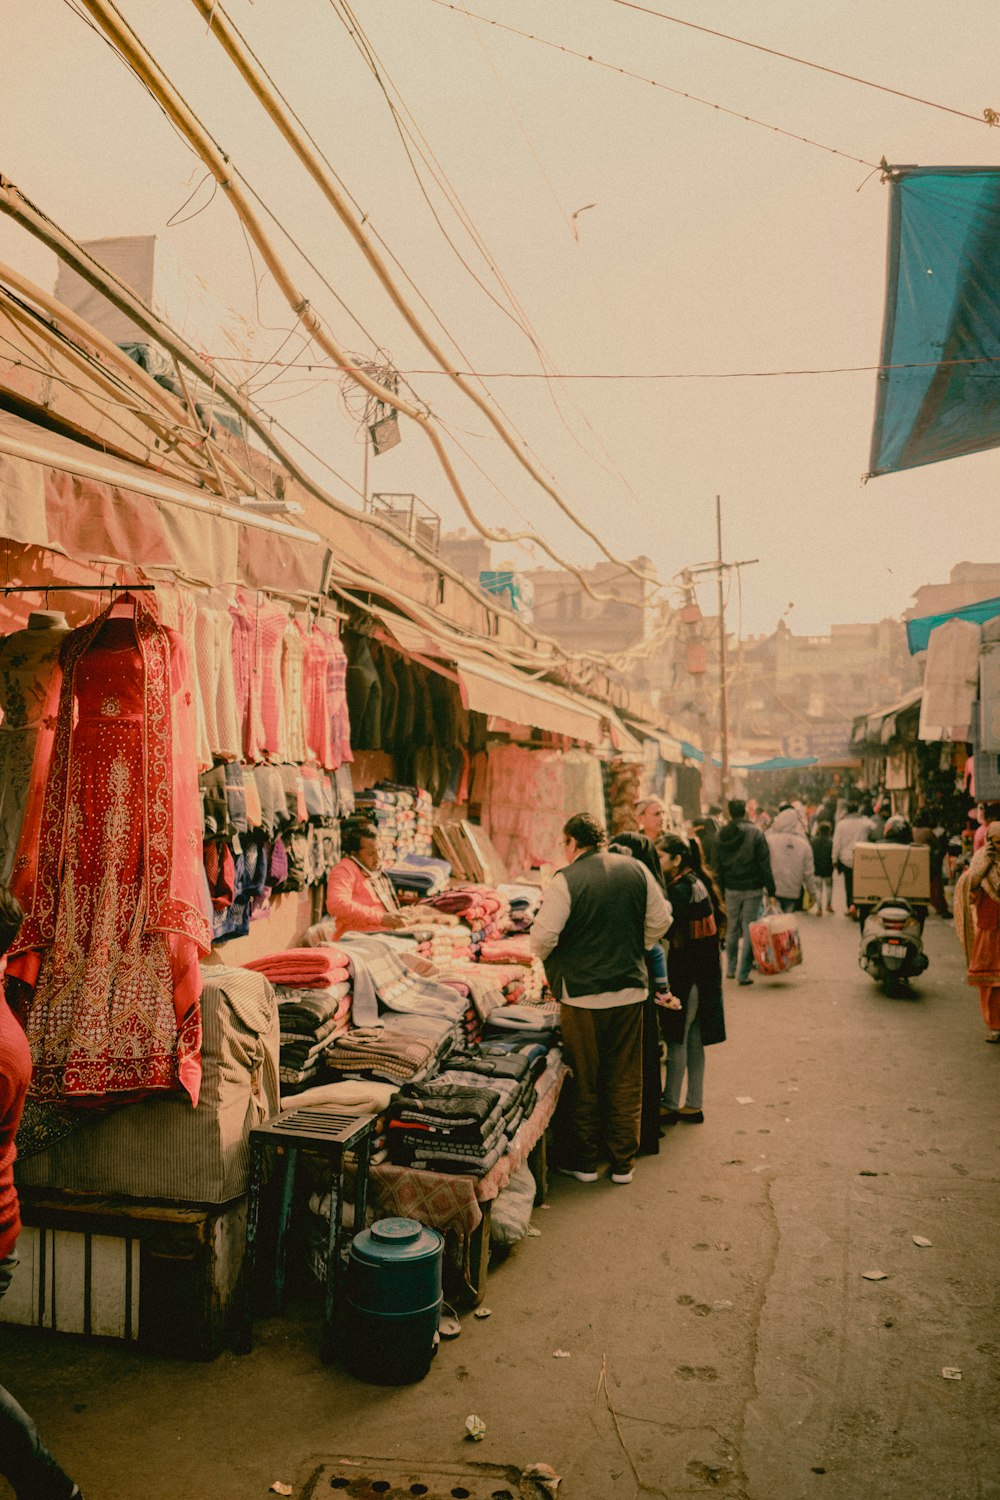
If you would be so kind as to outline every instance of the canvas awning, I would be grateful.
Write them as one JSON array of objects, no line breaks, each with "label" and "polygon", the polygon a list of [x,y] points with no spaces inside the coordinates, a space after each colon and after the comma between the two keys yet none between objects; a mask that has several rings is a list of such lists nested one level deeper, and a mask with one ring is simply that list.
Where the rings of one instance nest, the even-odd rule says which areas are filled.
[{"label": "canvas awning", "polygon": [[464,699],[472,710],[576,739],[592,745],[601,745],[607,737],[601,720],[608,712],[580,697],[546,683],[524,677],[497,664],[488,664],[484,661],[458,657],[456,664]]},{"label": "canvas awning", "polygon": [[1000,265],[996,249],[1000,231],[1000,169],[983,167],[905,168],[891,169],[888,265],[884,324],[870,465],[871,475],[885,474],[1000,446]]},{"label": "canvas awning", "polygon": [[923,694],[923,687],[914,689],[902,699],[886,708],[871,710],[865,715],[859,716],[854,722],[852,745],[868,744],[880,746],[889,744],[896,734],[899,715],[909,710],[919,709]]},{"label": "canvas awning", "polygon": [[938,614],[915,618],[906,622],[907,644],[911,655],[928,649],[932,630],[954,618],[980,624],[1000,616],[1000,597],[994,597]]},{"label": "canvas awning", "polygon": [[208,585],[241,582],[256,587],[315,592],[320,586],[325,551],[320,535],[276,518],[247,511],[198,489],[49,430],[0,409],[0,537],[37,546],[83,561],[133,565],[148,573],[173,572]]}]

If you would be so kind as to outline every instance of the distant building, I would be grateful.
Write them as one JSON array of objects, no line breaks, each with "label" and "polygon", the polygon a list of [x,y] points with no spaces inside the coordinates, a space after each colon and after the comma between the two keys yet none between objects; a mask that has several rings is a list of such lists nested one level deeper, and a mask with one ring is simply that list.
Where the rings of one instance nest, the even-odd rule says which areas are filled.
[{"label": "distant building", "polygon": [[491,548],[489,542],[476,533],[470,533],[463,528],[455,532],[445,533],[440,539],[438,553],[441,558],[469,581],[478,582],[480,573],[491,568]]},{"label": "distant building", "polygon": [[955,565],[951,570],[948,583],[925,584],[915,591],[913,606],[905,612],[905,619],[913,619],[958,609],[985,599],[1000,597],[1000,563],[977,563],[963,562]]},{"label": "distant building", "polygon": [[[606,562],[582,571],[589,584],[597,593],[620,596],[614,599],[602,600],[592,598],[573,574],[561,569],[534,569],[524,575],[533,585],[533,622],[539,632],[550,636],[568,648],[583,652],[590,650],[612,656],[639,644],[646,638],[649,610],[643,601],[648,589],[639,578],[616,563]],[[640,557],[631,560],[631,565],[641,572],[654,573],[651,559]]]}]

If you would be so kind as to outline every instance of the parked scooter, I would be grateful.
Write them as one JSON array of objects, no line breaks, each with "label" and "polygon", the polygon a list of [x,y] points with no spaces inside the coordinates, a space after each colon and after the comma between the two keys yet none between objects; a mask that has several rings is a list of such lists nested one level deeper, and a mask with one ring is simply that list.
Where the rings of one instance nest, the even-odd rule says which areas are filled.
[{"label": "parked scooter", "polygon": [[[882,898],[872,905],[859,905],[861,932],[859,963],[890,995],[908,992],[910,980],[927,970],[929,961],[923,950],[922,935],[928,907],[894,895]],[[886,822],[882,842],[912,844],[912,829],[903,817],[895,815]]]},{"label": "parked scooter", "polygon": [[923,950],[922,937],[924,909],[904,899],[894,897],[880,900],[863,918],[859,957],[859,963],[884,989],[887,994],[905,992],[911,979],[921,974],[928,968],[929,960]]}]

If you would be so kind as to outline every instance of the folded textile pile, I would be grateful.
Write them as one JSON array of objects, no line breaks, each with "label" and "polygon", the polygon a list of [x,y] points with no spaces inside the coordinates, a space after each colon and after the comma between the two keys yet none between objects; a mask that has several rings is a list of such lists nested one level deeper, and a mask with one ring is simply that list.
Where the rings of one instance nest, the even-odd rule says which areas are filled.
[{"label": "folded textile pile", "polygon": [[413,892],[425,900],[446,890],[452,867],[447,861],[414,853],[409,853],[388,867],[387,874],[397,892]]},{"label": "folded textile pile", "polygon": [[510,929],[512,933],[520,933],[529,931],[533,923],[541,902],[542,894],[540,887],[521,884],[511,884],[498,886],[498,893],[508,901],[510,910]]},{"label": "folded textile pile", "polygon": [[282,1110],[313,1107],[336,1108],[339,1112],[355,1115],[382,1114],[395,1096],[396,1092],[394,1085],[365,1080],[342,1080],[308,1089],[298,1094],[286,1104],[282,1104]]},{"label": "folded textile pile", "polygon": [[507,1148],[508,1137],[502,1092],[484,1084],[456,1085],[441,1077],[424,1084],[409,1084],[400,1091],[387,1114],[387,1147],[389,1159],[396,1164],[480,1176],[489,1171]]},{"label": "folded textile pile", "polygon": [[472,932],[472,943],[474,948],[489,940],[500,937],[510,930],[510,905],[508,899],[495,888],[482,885],[466,884],[453,887],[430,899],[430,904],[439,909],[457,915]]},{"label": "folded textile pile", "polygon": [[325,1062],[330,1074],[343,1078],[378,1080],[399,1085],[433,1072],[452,1047],[455,1033],[451,1023],[429,1016],[396,1016],[388,1024],[355,1028],[335,1036],[326,1050]]},{"label": "folded textile pile", "polygon": [[493,939],[482,943],[479,955],[480,962],[490,964],[518,964],[530,968],[536,959],[531,950],[527,936],[522,934],[501,939]]},{"label": "folded textile pile", "polygon": [[266,976],[273,984],[306,988],[327,988],[345,981],[349,978],[349,956],[344,948],[332,944],[311,948],[292,948],[249,961],[243,966]]},{"label": "folded textile pile", "polygon": [[319,1080],[327,1049],[336,1035],[346,1030],[349,1024],[351,1003],[349,982],[345,979],[326,988],[300,988],[276,985],[280,1031],[280,1064],[279,1073],[283,1095],[295,1094],[310,1087]]},{"label": "folded textile pile", "polygon": [[447,1069],[438,1074],[433,1082],[453,1084],[465,1087],[488,1087],[500,1093],[505,1133],[509,1138],[534,1109],[536,1101],[534,1077],[540,1068],[537,1058],[499,1048],[493,1049],[484,1044],[450,1055]]},{"label": "folded textile pile", "polygon": [[358,793],[355,799],[355,810],[377,826],[379,837],[379,845],[387,865],[391,865],[411,855],[426,857],[433,853],[433,802],[428,791],[380,781],[374,786]]},{"label": "folded textile pile", "polygon": [[[458,1021],[465,1008],[465,1001],[454,990],[414,972],[404,960],[404,950],[392,939],[371,934],[351,934],[334,951],[346,957],[353,971],[354,1021],[369,1026],[378,1020],[379,1009],[444,1017],[450,1022]],[[323,948],[303,950],[311,953],[332,951]]]}]

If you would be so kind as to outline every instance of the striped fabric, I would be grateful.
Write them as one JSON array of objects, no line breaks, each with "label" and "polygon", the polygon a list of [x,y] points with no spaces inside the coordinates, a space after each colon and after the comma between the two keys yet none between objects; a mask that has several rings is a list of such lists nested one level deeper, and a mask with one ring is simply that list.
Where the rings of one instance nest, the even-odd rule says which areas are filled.
[{"label": "striped fabric", "polygon": [[50,1148],[20,1162],[16,1180],[25,1186],[60,1187],[70,1183],[78,1190],[214,1204],[226,1201],[246,1191],[249,1165],[248,1130],[278,1111],[279,1092],[278,1071],[279,1035],[278,1010],[273,989],[264,977],[249,970],[217,965],[204,965],[201,1003],[203,1028],[202,1081],[199,1104],[194,1110],[183,1095],[148,1098],[101,1117]]}]

